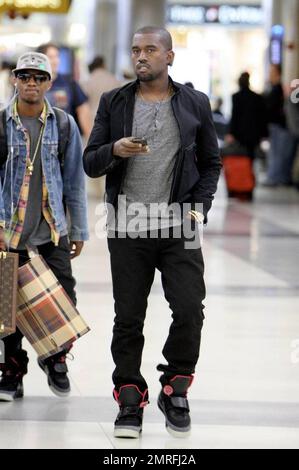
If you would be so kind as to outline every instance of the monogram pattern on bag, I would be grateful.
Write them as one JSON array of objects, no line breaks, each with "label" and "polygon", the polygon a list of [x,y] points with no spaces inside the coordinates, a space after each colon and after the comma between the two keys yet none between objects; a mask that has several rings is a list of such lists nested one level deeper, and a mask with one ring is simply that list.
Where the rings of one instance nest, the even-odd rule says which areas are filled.
[{"label": "monogram pattern on bag", "polygon": [[0,255],[0,334],[5,333],[7,329],[14,329],[15,325],[15,321],[16,283],[16,272],[17,266],[14,257],[8,254],[7,253],[5,259]]}]

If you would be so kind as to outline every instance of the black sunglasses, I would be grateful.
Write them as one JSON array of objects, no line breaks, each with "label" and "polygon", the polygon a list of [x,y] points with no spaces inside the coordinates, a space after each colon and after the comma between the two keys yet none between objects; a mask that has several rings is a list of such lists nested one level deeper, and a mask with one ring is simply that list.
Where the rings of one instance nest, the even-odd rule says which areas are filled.
[{"label": "black sunglasses", "polygon": [[47,75],[43,74],[38,74],[22,73],[18,73],[17,76],[17,78],[21,80],[24,83],[29,83],[32,77],[35,82],[35,83],[40,84],[50,79],[49,78]]}]

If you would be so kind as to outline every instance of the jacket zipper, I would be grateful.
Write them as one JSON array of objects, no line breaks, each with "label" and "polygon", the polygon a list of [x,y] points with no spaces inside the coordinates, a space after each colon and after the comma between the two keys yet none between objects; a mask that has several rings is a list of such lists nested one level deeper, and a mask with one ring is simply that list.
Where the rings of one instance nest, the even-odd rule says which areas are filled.
[{"label": "jacket zipper", "polygon": [[[176,183],[177,176],[177,172],[180,162],[181,164],[183,152],[182,145],[181,145],[178,152],[179,152],[179,154],[176,160],[175,166],[174,168],[174,172],[171,190],[170,194],[169,203],[170,205],[173,201],[173,196],[174,190]],[[180,125],[177,118],[173,105],[173,101],[171,99],[171,104],[174,116],[178,126],[180,136],[180,140],[182,144],[182,137]]]}]

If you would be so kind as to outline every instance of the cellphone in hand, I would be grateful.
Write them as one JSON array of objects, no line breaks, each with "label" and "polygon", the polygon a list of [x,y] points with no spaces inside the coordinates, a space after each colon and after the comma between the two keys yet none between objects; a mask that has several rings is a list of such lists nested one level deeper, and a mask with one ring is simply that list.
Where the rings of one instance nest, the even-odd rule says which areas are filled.
[{"label": "cellphone in hand", "polygon": [[147,140],[144,138],[138,138],[133,137],[131,141],[134,143],[141,144],[143,146],[147,146]]}]

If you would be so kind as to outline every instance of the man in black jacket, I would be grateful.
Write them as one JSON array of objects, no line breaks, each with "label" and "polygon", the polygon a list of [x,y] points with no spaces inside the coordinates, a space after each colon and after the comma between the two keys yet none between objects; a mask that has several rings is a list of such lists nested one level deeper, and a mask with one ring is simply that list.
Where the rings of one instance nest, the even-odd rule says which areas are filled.
[{"label": "man in black jacket", "polygon": [[[138,437],[142,429],[143,408],[148,402],[147,384],[140,370],[144,342],[143,329],[148,297],[156,268],[161,272],[164,292],[173,314],[173,319],[163,351],[167,364],[158,364],[162,389],[157,403],[165,416],[167,429],[171,434],[179,437],[188,435],[191,427],[187,394],[199,355],[205,288],[203,277],[204,268],[201,248],[189,249],[186,242],[189,237],[184,229],[189,218],[194,231],[197,223],[206,222],[216,188],[221,166],[216,136],[208,99],[204,94],[174,82],[168,77],[168,68],[174,60],[171,36],[165,29],[146,27],[135,32],[132,45],[132,60],[138,80],[103,95],[100,101],[94,127],[84,154],[84,167],[87,174],[95,178],[107,174],[106,185],[108,207],[108,244],[110,252],[116,315],[111,350],[116,367],[113,374],[114,396],[120,408],[115,424],[114,437]],[[110,217],[116,212],[116,221]],[[134,215],[139,214],[137,225]],[[176,209],[169,211],[170,206]]]},{"label": "man in black jacket", "polygon": [[250,76],[248,72],[243,72],[240,76],[238,81],[240,89],[241,90],[232,96],[232,115],[229,127],[229,131],[233,138],[246,147],[250,157],[254,159],[255,150],[262,138],[267,137],[268,133],[267,127],[266,108],[262,96],[254,92],[250,88]]}]

